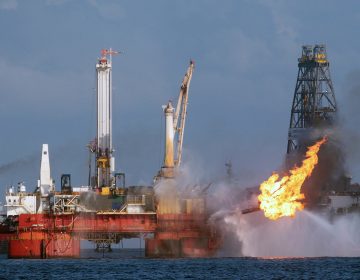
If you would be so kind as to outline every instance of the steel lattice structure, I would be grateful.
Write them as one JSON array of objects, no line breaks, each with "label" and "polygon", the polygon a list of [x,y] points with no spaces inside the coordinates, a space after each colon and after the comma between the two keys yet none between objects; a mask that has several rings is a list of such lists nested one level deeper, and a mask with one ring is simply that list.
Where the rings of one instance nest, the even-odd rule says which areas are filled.
[{"label": "steel lattice structure", "polygon": [[295,151],[302,149],[306,143],[302,143],[302,138],[310,133],[313,128],[325,128],[331,126],[335,121],[337,109],[333,85],[330,75],[329,64],[327,57],[325,45],[316,45],[314,46],[306,45],[302,47],[302,54],[298,61],[298,72],[291,112],[289,131],[288,138],[287,153],[289,154]]}]

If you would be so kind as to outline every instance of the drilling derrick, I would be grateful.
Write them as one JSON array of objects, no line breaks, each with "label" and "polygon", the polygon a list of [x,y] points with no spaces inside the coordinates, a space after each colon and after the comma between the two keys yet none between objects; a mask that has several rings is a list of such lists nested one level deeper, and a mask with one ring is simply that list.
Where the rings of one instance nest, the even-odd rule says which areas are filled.
[{"label": "drilling derrick", "polygon": [[111,60],[112,55],[119,53],[111,50],[101,50],[101,57],[96,65],[97,79],[97,134],[95,151],[96,155],[96,186],[100,188],[107,193],[109,189],[113,184],[113,173],[115,169],[115,161],[113,156],[112,135],[112,92],[111,69],[112,69]]},{"label": "drilling derrick", "polygon": [[290,124],[288,137],[286,162],[287,168],[293,167],[295,163],[297,165],[304,155],[307,147],[323,136],[327,135],[329,140],[319,154],[319,162],[312,175],[304,184],[302,190],[305,196],[305,201],[308,207],[312,207],[321,204],[326,190],[340,187],[339,183],[344,177],[345,171],[342,163],[343,155],[342,151],[336,143],[335,135],[331,133],[332,129],[336,125],[337,109],[333,84],[330,75],[329,62],[326,51],[325,45],[318,45],[312,46],[306,45],[302,47],[302,52],[301,56],[298,60],[298,72],[291,112]]},{"label": "drilling derrick", "polygon": [[287,154],[291,154],[296,151],[303,150],[308,142],[314,128],[325,128],[333,125],[336,117],[336,103],[332,81],[330,76],[329,63],[327,57],[325,45],[319,45],[311,46],[307,45],[302,47],[302,54],[298,61],[298,73],[292,106],[288,139]]}]

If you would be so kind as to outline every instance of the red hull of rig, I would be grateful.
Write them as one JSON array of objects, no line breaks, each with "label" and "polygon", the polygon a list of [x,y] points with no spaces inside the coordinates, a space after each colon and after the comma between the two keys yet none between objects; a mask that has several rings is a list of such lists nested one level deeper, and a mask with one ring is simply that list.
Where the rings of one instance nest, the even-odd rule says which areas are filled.
[{"label": "red hull of rig", "polygon": [[37,258],[35,259],[43,258],[75,258],[80,257],[80,239],[76,237],[71,236],[71,234],[63,233],[57,234],[53,233],[50,239],[46,233],[35,232],[35,233],[20,234],[14,239],[9,240],[8,247],[8,258]]},{"label": "red hull of rig", "polygon": [[80,239],[95,241],[100,239],[113,238],[109,241],[115,243],[117,239],[132,237],[149,234],[153,234],[153,238],[146,238],[145,253],[146,257],[211,257],[219,246],[219,238],[206,223],[205,215],[178,214],[156,215],[156,213],[150,214],[104,214],[83,213],[79,214],[54,215],[48,214],[23,214],[19,216],[17,225],[12,228],[2,228],[0,239],[8,241],[8,258],[80,258]]},{"label": "red hull of rig", "polygon": [[146,239],[145,255],[149,257],[209,257],[214,255],[219,245],[219,237],[214,229],[210,227],[206,224],[206,219],[205,215],[183,214],[158,214],[158,219],[157,228],[153,239]]}]

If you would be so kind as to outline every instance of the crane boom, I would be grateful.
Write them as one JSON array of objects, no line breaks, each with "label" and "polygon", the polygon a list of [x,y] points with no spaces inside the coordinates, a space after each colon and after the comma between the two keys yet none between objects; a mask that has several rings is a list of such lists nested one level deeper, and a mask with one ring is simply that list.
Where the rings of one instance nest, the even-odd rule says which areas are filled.
[{"label": "crane boom", "polygon": [[[187,111],[188,99],[188,93],[191,80],[194,66],[194,62],[190,59],[190,64],[188,68],[184,78],[181,85],[177,106],[174,115],[174,133],[178,132],[177,143],[177,151],[176,158],[174,163],[176,168],[180,165],[182,156],[182,149],[184,133],[185,124]],[[178,121],[180,116],[180,122]]]},{"label": "crane boom", "polygon": [[[158,173],[154,178],[154,182],[161,178],[174,178],[174,169],[180,166],[182,154],[182,148],[184,132],[188,101],[188,92],[190,83],[192,76],[194,66],[194,62],[191,60],[189,66],[181,84],[178,102],[176,106],[176,111],[172,105],[170,100],[167,105],[162,106],[165,116],[165,143],[164,160],[161,169]],[[174,152],[175,149],[174,144],[174,138],[177,133],[177,152],[175,156]]]}]

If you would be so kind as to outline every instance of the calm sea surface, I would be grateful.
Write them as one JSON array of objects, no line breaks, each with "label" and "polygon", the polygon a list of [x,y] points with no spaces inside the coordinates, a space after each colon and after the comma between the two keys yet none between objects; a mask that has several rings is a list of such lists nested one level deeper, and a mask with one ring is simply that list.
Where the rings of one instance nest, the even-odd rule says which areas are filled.
[{"label": "calm sea surface", "polygon": [[0,279],[101,279],[360,279],[360,258],[284,258],[272,259],[250,258],[220,258],[198,259],[146,259],[141,256],[143,252],[130,251],[123,253],[106,253],[103,259],[101,255],[86,254],[80,259],[32,260],[25,260],[21,259],[15,260],[7,259],[4,254],[0,260]]}]

